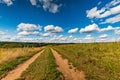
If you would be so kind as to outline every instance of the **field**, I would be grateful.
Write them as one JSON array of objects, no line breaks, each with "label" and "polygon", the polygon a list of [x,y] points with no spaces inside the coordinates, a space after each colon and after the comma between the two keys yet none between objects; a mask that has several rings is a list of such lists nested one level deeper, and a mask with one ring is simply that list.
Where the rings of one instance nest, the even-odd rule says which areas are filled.
[{"label": "field", "polygon": [[55,62],[55,59],[52,53],[48,47],[46,50],[45,48],[45,51],[31,64],[26,71],[24,71],[21,77],[22,78],[16,79],[19,80],[63,80],[61,73],[56,69],[57,66]]},{"label": "field", "polygon": [[35,54],[39,52],[41,49],[42,48],[37,48],[33,47],[31,48],[27,47],[19,48],[14,48],[10,47],[8,48],[4,47],[6,48],[0,48],[0,78],[4,76],[7,72],[13,69],[18,65],[30,58]]},{"label": "field", "polygon": [[78,44],[62,45],[54,47],[54,49],[58,51],[62,56],[64,58],[66,58],[70,61],[68,62],[72,62],[75,67],[79,70],[83,70],[85,72],[86,78],[88,80],[120,80],[120,43],[95,43],[91,44]]},{"label": "field", "polygon": [[[9,47],[6,47],[6,44],[1,44],[4,46],[1,46],[0,51],[0,75],[1,77],[5,77],[7,72],[11,71],[17,68],[17,65],[22,64],[26,61],[29,60],[35,55],[40,52],[42,53],[28,66],[26,70],[24,70],[16,80],[120,80],[120,43],[118,42],[113,42],[111,43],[91,43],[71,44],[36,44],[38,43],[34,44],[19,43],[19,46],[17,46],[16,43],[7,43],[8,46],[9,44]],[[11,79],[0,79],[3,80],[13,80]],[[20,46],[21,44],[23,47]],[[44,47],[41,46],[45,45],[44,46]],[[68,75],[70,76],[65,76]]]}]

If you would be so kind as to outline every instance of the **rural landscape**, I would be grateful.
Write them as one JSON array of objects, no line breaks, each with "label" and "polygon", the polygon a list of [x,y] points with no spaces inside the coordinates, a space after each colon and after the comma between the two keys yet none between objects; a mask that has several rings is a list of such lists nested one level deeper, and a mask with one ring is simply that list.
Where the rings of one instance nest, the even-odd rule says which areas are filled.
[{"label": "rural landscape", "polygon": [[[5,43],[1,43],[0,54],[0,79],[3,80],[120,80],[120,44],[119,42],[105,43],[91,43],[71,44],[43,44],[45,45],[38,44],[37,46],[33,43],[9,43],[3,42]],[[19,46],[16,46],[16,44],[19,44]],[[23,47],[21,47],[23,45],[27,45]]]},{"label": "rural landscape", "polygon": [[0,80],[120,80],[120,0],[0,0]]}]

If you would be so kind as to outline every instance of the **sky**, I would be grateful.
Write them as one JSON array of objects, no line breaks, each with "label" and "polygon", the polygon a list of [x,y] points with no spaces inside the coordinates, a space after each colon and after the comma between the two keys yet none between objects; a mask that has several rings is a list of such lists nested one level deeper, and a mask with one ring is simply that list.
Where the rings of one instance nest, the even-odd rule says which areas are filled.
[{"label": "sky", "polygon": [[97,42],[107,42],[120,41],[120,0],[0,0],[0,41],[19,42],[37,42],[42,43],[40,42],[55,43],[76,43]]}]

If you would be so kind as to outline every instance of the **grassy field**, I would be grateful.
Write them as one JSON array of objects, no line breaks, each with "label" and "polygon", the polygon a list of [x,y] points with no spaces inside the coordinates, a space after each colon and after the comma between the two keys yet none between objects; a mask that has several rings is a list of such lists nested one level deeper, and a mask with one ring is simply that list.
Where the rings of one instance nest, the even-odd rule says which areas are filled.
[{"label": "grassy field", "polygon": [[[44,52],[30,65],[26,71],[25,70],[20,78],[16,80],[64,80],[61,73],[56,69],[57,67],[56,62],[55,64],[55,59],[52,53],[49,48],[52,48],[59,52],[58,53],[62,55],[62,57],[68,59],[78,70],[83,70],[85,74],[86,78],[86,80],[120,80],[120,43],[119,42],[115,42],[111,43],[92,43],[74,44],[45,44],[47,45]],[[39,45],[37,44],[32,44],[32,47],[30,43],[29,44],[25,44],[27,46],[21,47],[17,46],[15,42],[14,44],[4,43],[4,44],[0,44],[0,45],[4,45],[4,47],[1,47],[0,50],[0,77],[8,71],[12,70],[13,69],[19,64],[23,62],[31,57],[38,52],[42,50],[43,49],[35,45]],[[10,46],[6,47],[6,44]],[[22,44],[23,46],[24,44],[24,43]],[[21,45],[21,43],[19,44]],[[12,44],[12,46],[10,45]]]},{"label": "grassy field", "polygon": [[17,66],[19,64],[23,62],[31,57],[35,54],[39,52],[41,49],[42,48],[27,48],[23,47],[25,48],[0,48],[0,78],[2,76],[7,72],[11,70]]},{"label": "grassy field", "polygon": [[57,70],[57,66],[55,62],[55,59],[52,53],[51,54],[51,50],[48,48],[46,49],[45,50],[32,64],[28,67],[26,71],[24,71],[21,77],[22,78],[16,79],[19,80],[63,80],[61,73]]},{"label": "grassy field", "polygon": [[100,43],[78,44],[62,45],[57,46],[53,47],[56,50],[62,55],[62,57],[66,58],[71,62],[72,62],[75,67],[79,70],[83,70],[85,72],[86,78],[88,80],[120,80],[120,43],[116,43],[118,42],[114,43]]}]

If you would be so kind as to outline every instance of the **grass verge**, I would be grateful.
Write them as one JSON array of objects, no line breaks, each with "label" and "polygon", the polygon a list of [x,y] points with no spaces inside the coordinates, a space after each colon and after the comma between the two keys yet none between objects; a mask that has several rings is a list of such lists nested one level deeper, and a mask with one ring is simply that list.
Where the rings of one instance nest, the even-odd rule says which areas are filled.
[{"label": "grass verge", "polygon": [[56,67],[57,67],[56,62],[55,64],[55,59],[50,49],[45,49],[45,50],[32,64],[28,67],[26,71],[25,70],[21,76],[22,77],[16,80],[63,80],[61,73],[58,71]]},{"label": "grass verge", "polygon": [[16,66],[17,68],[17,64],[18,65],[29,59],[37,53],[42,50],[41,48],[41,50],[33,51],[27,55],[19,57],[14,59],[1,64],[0,65],[0,79],[5,76],[7,72],[15,68]]}]

